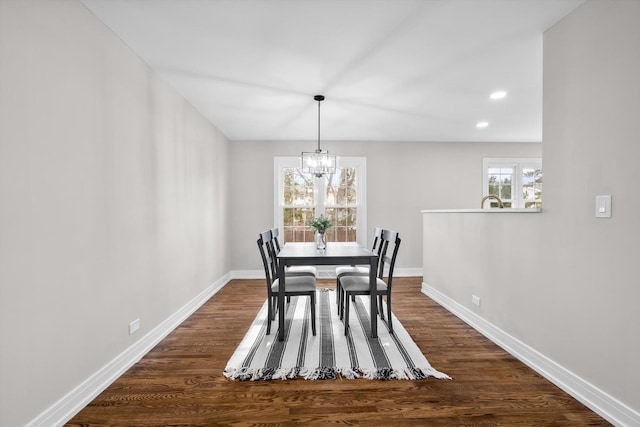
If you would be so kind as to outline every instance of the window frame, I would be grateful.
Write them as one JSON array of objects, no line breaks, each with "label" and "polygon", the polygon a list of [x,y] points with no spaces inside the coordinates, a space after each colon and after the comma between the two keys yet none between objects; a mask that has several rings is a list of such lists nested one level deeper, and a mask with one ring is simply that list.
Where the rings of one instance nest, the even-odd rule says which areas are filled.
[{"label": "window frame", "polygon": [[[482,171],[483,175],[482,180],[482,197],[489,195],[489,168],[494,167],[510,167],[514,169],[514,176],[511,185],[511,208],[525,208],[525,203],[532,200],[523,198],[523,192],[524,186],[522,174],[522,169],[527,168],[542,169],[542,157],[531,157],[529,158],[483,158]],[[541,198],[540,203],[543,203]]]},{"label": "window frame", "polygon": [[[356,169],[357,179],[358,185],[356,195],[356,205],[357,209],[356,220],[356,241],[363,246],[367,247],[366,200],[366,157],[338,157],[338,167],[351,167]],[[300,168],[300,158],[291,156],[275,156],[274,161],[274,226],[282,230],[284,217],[283,212],[285,206],[281,203],[284,198],[284,175],[282,172],[284,168]],[[324,212],[325,205],[324,198],[324,192],[319,191],[318,184],[319,179],[326,180],[326,177],[318,178],[314,177],[315,188],[314,189],[316,204],[316,216]]]}]

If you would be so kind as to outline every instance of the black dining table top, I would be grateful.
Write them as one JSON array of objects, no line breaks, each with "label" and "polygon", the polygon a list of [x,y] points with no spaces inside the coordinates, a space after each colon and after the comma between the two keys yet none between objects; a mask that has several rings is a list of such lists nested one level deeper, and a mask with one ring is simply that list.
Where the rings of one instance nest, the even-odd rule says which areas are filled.
[{"label": "black dining table top", "polygon": [[278,258],[287,260],[289,265],[295,265],[296,261],[305,264],[320,264],[330,265],[335,263],[342,264],[347,258],[355,263],[369,264],[371,258],[377,257],[377,254],[355,242],[328,242],[326,249],[317,249],[315,243],[311,242],[290,242],[285,244],[278,255]]}]

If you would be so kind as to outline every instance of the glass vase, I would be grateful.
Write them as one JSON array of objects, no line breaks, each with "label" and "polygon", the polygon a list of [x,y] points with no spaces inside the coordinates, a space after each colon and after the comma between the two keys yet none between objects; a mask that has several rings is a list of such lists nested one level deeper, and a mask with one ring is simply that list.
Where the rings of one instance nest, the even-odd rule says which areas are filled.
[{"label": "glass vase", "polygon": [[322,250],[326,248],[326,242],[325,233],[316,232],[315,236],[315,240],[316,248]]}]

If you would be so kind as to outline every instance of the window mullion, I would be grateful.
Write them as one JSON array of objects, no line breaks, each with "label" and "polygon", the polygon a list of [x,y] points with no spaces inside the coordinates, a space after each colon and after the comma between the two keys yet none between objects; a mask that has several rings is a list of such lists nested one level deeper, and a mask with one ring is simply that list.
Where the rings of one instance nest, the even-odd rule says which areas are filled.
[{"label": "window mullion", "polygon": [[315,217],[319,217],[321,215],[325,215],[325,205],[326,183],[326,179],[323,177],[314,177],[315,204]]},{"label": "window mullion", "polygon": [[521,208],[521,194],[522,188],[521,169],[518,164],[513,164],[513,175],[512,198],[512,207],[517,208]]}]

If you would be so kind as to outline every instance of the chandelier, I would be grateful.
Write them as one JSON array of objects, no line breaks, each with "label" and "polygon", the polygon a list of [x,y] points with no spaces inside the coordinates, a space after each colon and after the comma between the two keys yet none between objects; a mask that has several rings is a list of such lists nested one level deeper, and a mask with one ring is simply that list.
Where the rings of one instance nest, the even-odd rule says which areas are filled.
[{"label": "chandelier", "polygon": [[326,174],[336,173],[337,161],[336,155],[329,154],[329,151],[322,151],[320,145],[320,103],[326,98],[322,95],[315,95],[314,98],[318,103],[318,142],[317,149],[313,152],[302,152],[301,163],[301,168],[303,172],[315,175],[317,177],[321,177]]}]

